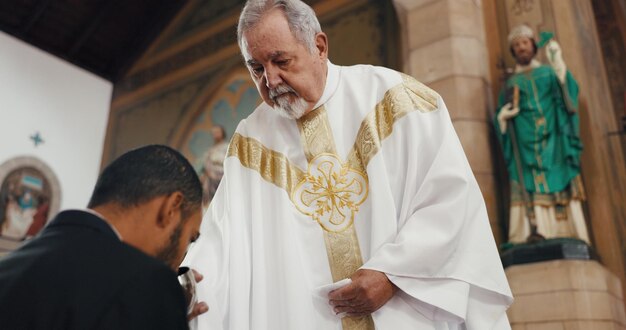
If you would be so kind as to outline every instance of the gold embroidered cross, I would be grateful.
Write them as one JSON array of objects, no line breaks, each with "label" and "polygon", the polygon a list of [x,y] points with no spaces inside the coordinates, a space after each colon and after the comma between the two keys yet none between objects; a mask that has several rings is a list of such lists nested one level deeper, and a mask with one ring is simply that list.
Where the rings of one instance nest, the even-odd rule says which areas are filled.
[{"label": "gold embroidered cross", "polygon": [[365,174],[344,164],[334,154],[323,153],[314,158],[309,164],[308,170],[304,177],[298,184],[292,193],[291,199],[298,210],[304,214],[311,217],[321,225],[325,230],[333,232],[340,232],[350,227],[360,206],[368,196],[368,182]]}]

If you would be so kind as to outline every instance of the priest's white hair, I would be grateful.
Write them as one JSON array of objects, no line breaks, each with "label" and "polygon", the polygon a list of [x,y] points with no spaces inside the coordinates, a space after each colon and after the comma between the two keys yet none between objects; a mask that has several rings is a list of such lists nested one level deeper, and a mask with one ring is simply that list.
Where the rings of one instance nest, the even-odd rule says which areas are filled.
[{"label": "priest's white hair", "polygon": [[291,32],[297,40],[307,47],[310,52],[314,53],[316,48],[315,41],[315,35],[321,31],[321,26],[312,8],[300,0],[248,0],[245,5],[240,15],[237,31],[238,43],[241,49],[244,50],[243,38],[243,34],[248,30],[256,25],[266,13],[274,9],[280,9],[286,16]]}]

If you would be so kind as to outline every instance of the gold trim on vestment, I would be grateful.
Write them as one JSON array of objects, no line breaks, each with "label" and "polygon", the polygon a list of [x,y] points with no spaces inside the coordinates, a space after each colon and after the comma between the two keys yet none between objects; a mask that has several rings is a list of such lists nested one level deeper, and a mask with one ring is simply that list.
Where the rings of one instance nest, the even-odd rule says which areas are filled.
[{"label": "gold trim on vestment", "polygon": [[[304,215],[310,216],[319,223],[323,229],[326,248],[332,277],[335,282],[352,276],[363,264],[360,248],[353,220],[360,204],[365,200],[369,188],[366,173],[351,169],[347,164],[342,164],[337,156],[336,147],[325,108],[321,106],[296,121],[301,135],[301,140],[309,165],[308,172],[303,180],[292,193],[292,201]],[[348,193],[347,199],[352,205],[350,219],[342,218],[339,225],[334,226],[330,215],[340,212],[333,212],[337,207],[337,203],[342,202],[337,193],[338,184],[345,176],[342,172],[351,172],[365,185],[362,193]],[[342,317],[343,330],[374,329],[373,318],[369,315],[364,317],[356,318]],[[299,206],[308,193],[312,196],[316,182],[325,196],[324,201],[317,200],[307,209],[303,209]],[[339,180],[332,180],[333,175],[337,176]],[[326,221],[319,219],[326,214]]]},{"label": "gold trim on vestment", "polygon": [[236,132],[232,138],[228,148],[227,157],[234,156],[238,158],[244,167],[257,171],[261,175],[263,179],[285,190],[290,195],[295,187],[304,177],[304,172],[296,166],[291,164],[288,158],[282,154],[266,147],[259,141],[249,137],[245,137]]},{"label": "gold trim on vestment", "polygon": [[391,134],[393,130],[393,124],[398,120],[410,112],[417,111],[424,113],[433,111],[437,109],[437,94],[431,89],[408,75],[402,74],[403,83],[395,86],[386,92],[382,101],[376,105],[374,111],[367,114],[361,125],[356,137],[355,143],[347,158],[347,163],[353,168],[364,172],[371,159],[377,154],[381,147],[381,142]]},{"label": "gold trim on vestment", "polygon": [[[326,158],[331,158],[339,159],[336,155],[335,141],[332,135],[325,108],[322,106],[297,120],[302,142],[309,165],[309,172],[304,176],[319,177],[312,171]],[[333,280],[338,281],[349,277],[363,265],[363,260],[361,256],[361,252],[353,223],[350,221],[347,227],[337,231],[330,231],[321,224],[324,231],[329,262]],[[301,199],[306,190],[296,188],[292,193],[292,200],[296,206],[300,204]],[[312,212],[300,212],[313,218],[313,212],[320,212],[315,208]],[[329,184],[330,189],[334,189],[334,184]],[[363,177],[367,185],[367,177]],[[300,192],[299,197],[294,194]],[[356,202],[362,203],[364,199]],[[366,185],[365,190],[370,188]],[[302,182],[298,185],[306,184]],[[317,206],[323,208],[318,204]]]},{"label": "gold trim on vestment", "polygon": [[[545,115],[540,102],[539,101],[538,91],[535,82],[535,78],[529,78],[533,92],[533,96],[539,112],[539,119],[533,114],[533,119],[535,123],[540,119],[543,119],[545,122]],[[545,178],[545,172],[541,171],[538,175],[536,170],[535,173],[534,177],[536,189],[536,191],[540,192],[540,185],[544,187],[543,193],[551,193],[550,188]],[[541,150],[539,150],[539,145],[535,143],[534,146],[535,151],[535,155],[539,168],[543,167],[542,163],[543,161],[541,156],[547,146],[547,139],[544,138],[541,144]],[[538,137],[545,136],[548,128],[547,125],[535,125],[535,141],[537,141]]]},{"label": "gold trim on vestment", "polygon": [[300,212],[311,217],[320,224],[324,230],[332,232],[340,232],[351,227],[359,207],[365,200],[368,194],[368,181],[365,174],[342,163],[336,155],[328,153],[320,153],[309,162],[308,170],[304,177],[292,192],[291,197],[293,203]]},{"label": "gold trim on vestment", "polygon": [[325,153],[326,154],[336,154],[335,144],[334,139],[330,125],[325,108],[322,106],[306,114],[296,121],[301,135],[301,142],[306,158],[310,162],[318,155]]}]

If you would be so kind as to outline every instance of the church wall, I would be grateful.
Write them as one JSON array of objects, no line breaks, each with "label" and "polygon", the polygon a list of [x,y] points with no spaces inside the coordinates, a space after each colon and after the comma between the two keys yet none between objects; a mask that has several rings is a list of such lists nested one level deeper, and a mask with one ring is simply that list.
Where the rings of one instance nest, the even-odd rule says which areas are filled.
[{"label": "church wall", "polygon": [[12,37],[0,31],[0,237],[0,257],[20,246],[24,239],[36,235],[59,210],[86,207],[98,175],[112,88],[112,84]]},{"label": "church wall", "polygon": [[[182,151],[196,165],[205,151],[213,142],[208,130],[215,124],[224,125],[230,137],[238,121],[246,117],[261,100],[251,82],[236,45],[236,24],[243,1],[235,0],[212,2],[196,0],[189,3],[159,37],[122,80],[115,84],[103,160],[104,165],[125,151],[137,146],[150,143],[168,144]],[[320,18],[322,28],[329,36],[331,62],[344,65],[364,63],[397,67],[398,55],[393,30],[397,25],[390,2],[367,0],[311,0],[306,2],[312,6]]]},{"label": "church wall", "polygon": [[[0,142],[0,185],[5,173],[2,164],[11,159],[25,156],[37,158],[47,165],[58,179],[60,186],[60,209],[86,207],[98,174],[102,151],[112,88],[111,83],[9,36],[0,31]],[[43,142],[36,147],[31,137],[38,131]]]},{"label": "church wall", "polygon": [[494,157],[493,131],[490,119],[489,91],[487,87],[490,82],[489,76],[482,3],[468,0],[394,0],[400,23],[400,36],[403,60],[403,71],[415,77],[435,90],[443,97],[458,135],[485,200],[493,232],[498,244],[503,243],[505,228],[501,220],[499,191],[497,182],[499,178]]},{"label": "church wall", "polygon": [[626,156],[626,60],[624,60],[624,54],[626,54],[626,1],[620,0],[592,0],[593,9],[596,20],[598,34],[605,62],[607,76],[611,90],[611,94],[614,107],[616,121],[621,124],[620,130],[609,133],[614,137],[621,137],[622,150]]}]

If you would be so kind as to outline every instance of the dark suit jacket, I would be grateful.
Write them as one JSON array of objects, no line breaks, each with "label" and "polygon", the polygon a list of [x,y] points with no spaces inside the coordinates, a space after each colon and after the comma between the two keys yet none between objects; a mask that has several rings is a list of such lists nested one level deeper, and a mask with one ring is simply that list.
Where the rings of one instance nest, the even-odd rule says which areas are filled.
[{"label": "dark suit jacket", "polygon": [[187,329],[186,310],[183,293],[174,272],[163,263],[120,241],[109,225],[98,217],[90,213],[76,210],[61,212],[38,236],[0,261],[0,329],[7,330],[50,329],[76,330],[97,329]]}]

